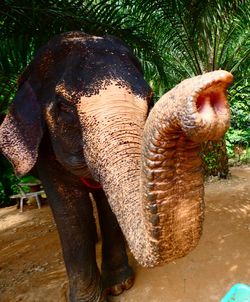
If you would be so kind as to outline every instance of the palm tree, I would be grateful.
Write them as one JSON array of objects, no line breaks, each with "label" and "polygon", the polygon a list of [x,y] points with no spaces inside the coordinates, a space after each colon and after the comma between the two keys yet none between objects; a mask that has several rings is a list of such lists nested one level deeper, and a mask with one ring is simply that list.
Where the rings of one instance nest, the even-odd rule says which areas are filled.
[{"label": "palm tree", "polygon": [[[207,0],[163,0],[159,1],[149,0],[140,0],[132,2],[138,12],[140,10],[141,20],[144,20],[146,30],[160,42],[156,44],[164,61],[165,74],[167,75],[167,89],[169,89],[183,79],[187,77],[198,75],[206,72],[218,69],[224,69],[233,73],[235,77],[235,81],[232,90],[245,80],[250,78],[250,1]],[[209,142],[203,145],[203,155],[205,171],[208,174],[218,175],[222,177],[226,177],[228,173],[228,160],[224,138],[217,143]],[[248,82],[245,87],[250,84]]]},{"label": "palm tree", "polygon": [[[71,30],[80,30],[97,35],[110,34],[118,36],[130,45],[141,60],[146,78],[153,88],[156,100],[165,92],[185,78],[220,68],[233,72],[235,77],[234,87],[239,85],[244,77],[249,79],[250,47],[250,0],[104,0],[70,0],[66,1],[52,0],[20,0],[18,1],[3,1],[0,5],[1,42],[0,47],[1,58],[0,63],[0,111],[4,113],[16,87],[16,80],[20,72],[29,62],[38,48],[54,35],[60,32]],[[223,159],[224,163],[219,171],[221,175],[227,174],[227,161],[223,140],[212,153],[220,153],[214,165],[218,167],[218,162]],[[210,158],[206,153],[207,149],[211,154],[211,142],[208,146],[204,146],[204,158]]]},{"label": "palm tree", "polygon": [[89,0],[81,1],[77,0],[61,1],[53,0],[49,1],[25,0],[13,1],[15,2],[3,1],[0,5],[0,20],[1,28],[0,37],[1,41],[0,48],[1,55],[0,64],[0,77],[1,81],[0,92],[0,112],[4,112],[16,87],[16,79],[21,72],[28,64],[40,46],[45,43],[53,36],[61,32],[72,30],[81,30],[93,35],[103,35],[108,34],[117,36],[126,42],[140,54],[146,70],[148,65],[157,75],[164,79],[165,75],[163,68],[163,62],[156,47],[156,42],[150,38],[139,28],[135,18],[131,11],[122,6],[117,2],[109,1]]}]

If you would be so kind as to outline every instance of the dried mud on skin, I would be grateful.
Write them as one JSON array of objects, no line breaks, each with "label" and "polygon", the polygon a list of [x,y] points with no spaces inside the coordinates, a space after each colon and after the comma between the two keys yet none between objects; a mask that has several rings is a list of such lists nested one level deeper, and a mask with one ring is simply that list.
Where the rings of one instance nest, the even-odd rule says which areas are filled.
[{"label": "dried mud on skin", "polygon": [[[133,266],[136,272],[136,281],[134,287],[120,296],[109,298],[113,302],[137,302],[141,301],[160,302],[188,302],[213,301],[218,302],[221,298],[232,285],[239,282],[248,283],[250,279],[250,185],[250,167],[231,168],[232,177],[228,180],[207,183],[205,193],[206,211],[203,235],[197,248],[186,257],[159,268],[149,269],[142,268],[130,257]],[[67,302],[67,280],[57,232],[48,206],[44,206],[41,210],[26,207],[24,212],[20,214],[16,207],[0,209],[0,302],[15,302],[19,301],[32,302]],[[97,246],[98,261],[100,262],[100,242]]]}]

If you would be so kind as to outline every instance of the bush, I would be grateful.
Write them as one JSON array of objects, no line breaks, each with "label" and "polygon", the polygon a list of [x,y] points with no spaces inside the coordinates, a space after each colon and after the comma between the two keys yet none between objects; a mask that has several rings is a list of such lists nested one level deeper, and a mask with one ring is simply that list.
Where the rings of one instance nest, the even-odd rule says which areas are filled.
[{"label": "bush", "polygon": [[15,201],[10,199],[9,197],[14,194],[18,193],[18,190],[16,186],[19,181],[15,175],[14,173],[11,165],[3,155],[0,155],[0,168],[1,172],[0,177],[0,207],[3,207],[15,204]]},{"label": "bush", "polygon": [[226,135],[226,143],[227,151],[232,163],[245,163],[250,162],[250,82],[246,79],[241,86],[233,87],[230,91],[229,97],[231,109],[231,126],[229,130]]}]

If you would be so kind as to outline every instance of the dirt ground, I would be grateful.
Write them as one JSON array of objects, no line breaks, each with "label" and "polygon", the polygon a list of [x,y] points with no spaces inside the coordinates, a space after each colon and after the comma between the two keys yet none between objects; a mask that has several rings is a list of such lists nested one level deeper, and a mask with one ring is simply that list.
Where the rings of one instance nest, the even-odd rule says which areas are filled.
[{"label": "dirt ground", "polygon": [[[210,182],[206,184],[206,214],[203,235],[198,247],[186,257],[159,268],[149,269],[141,268],[131,256],[131,262],[136,272],[136,279],[134,287],[120,296],[109,299],[113,302],[206,302],[214,301],[219,302],[232,285],[239,282],[249,284],[250,280],[250,167],[232,168],[232,177],[228,180],[224,180],[217,182]],[[32,302],[66,302],[67,282],[57,231],[48,206],[45,206],[40,210],[35,207],[31,208],[26,207],[24,212],[20,213],[15,207],[0,209],[0,302],[15,302],[19,301]],[[100,254],[100,244],[98,244],[98,254]]]}]

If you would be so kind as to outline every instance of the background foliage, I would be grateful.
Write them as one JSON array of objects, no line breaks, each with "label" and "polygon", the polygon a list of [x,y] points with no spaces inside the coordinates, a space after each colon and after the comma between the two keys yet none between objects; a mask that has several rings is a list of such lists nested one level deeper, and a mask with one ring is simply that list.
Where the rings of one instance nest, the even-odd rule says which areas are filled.
[{"label": "background foliage", "polygon": [[[154,100],[157,101],[160,96],[185,78],[218,69],[223,69],[233,72],[235,79],[234,84],[230,87],[229,92],[232,114],[232,125],[226,136],[226,141],[222,140],[217,144],[210,142],[203,145],[204,166],[206,174],[212,174],[224,177],[228,174],[228,155],[235,161],[246,162],[250,157],[249,145],[250,139],[250,86],[250,0],[104,0],[3,0],[0,5],[0,122],[2,121],[16,90],[16,83],[18,76],[31,60],[38,48],[53,36],[58,33],[71,30],[81,30],[90,34],[99,35],[109,34],[117,36],[129,44],[141,61],[146,79],[152,87],[155,93]],[[16,179],[13,174],[10,166],[4,158],[0,157],[1,172],[0,181],[0,199],[6,203],[13,190]]]}]

